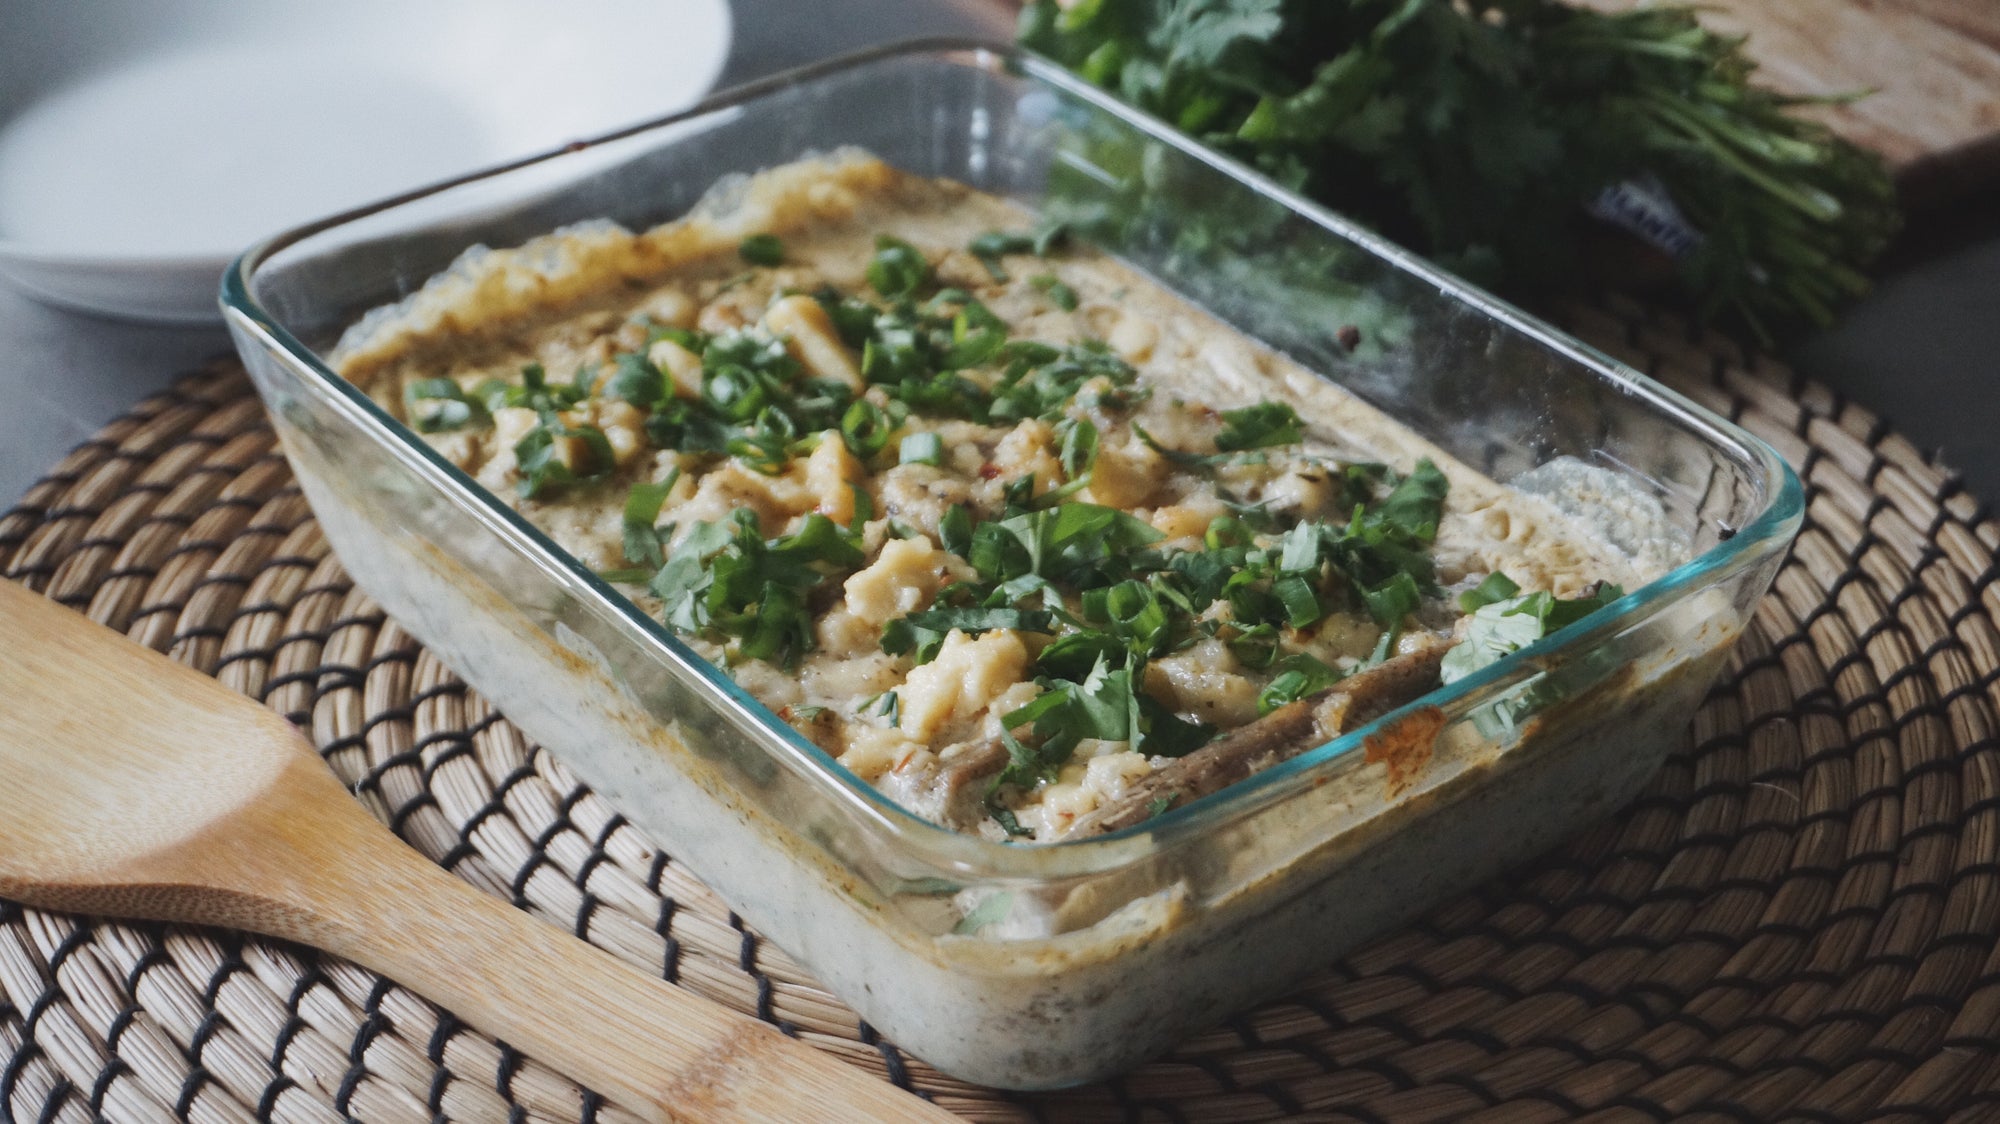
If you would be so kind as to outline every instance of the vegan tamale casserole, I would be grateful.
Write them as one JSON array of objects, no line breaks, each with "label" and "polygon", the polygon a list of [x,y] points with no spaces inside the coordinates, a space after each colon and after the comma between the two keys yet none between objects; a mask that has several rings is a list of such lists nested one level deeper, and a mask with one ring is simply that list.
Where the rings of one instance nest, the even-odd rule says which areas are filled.
[{"label": "vegan tamale casserole", "polygon": [[636,235],[608,223],[572,227],[517,249],[490,251],[350,329],[333,356],[336,368],[463,470],[659,619],[797,731],[912,813],[958,831],[1027,844],[1075,839],[1139,825],[1346,732],[1523,647],[1663,573],[1686,555],[1654,501],[1607,471],[1559,460],[1508,487],[1491,482],[1355,398],[1198,311],[1140,273],[1003,200],[843,150],[723,184],[730,224],[694,215]]}]

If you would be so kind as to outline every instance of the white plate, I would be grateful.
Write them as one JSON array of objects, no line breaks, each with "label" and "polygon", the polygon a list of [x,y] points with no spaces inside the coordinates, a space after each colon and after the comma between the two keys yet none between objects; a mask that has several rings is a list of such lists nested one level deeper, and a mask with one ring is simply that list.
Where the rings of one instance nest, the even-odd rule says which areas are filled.
[{"label": "white plate", "polygon": [[271,232],[416,186],[672,112],[698,100],[714,83],[727,56],[731,27],[725,0],[0,0],[0,273],[45,302],[127,318],[186,323],[215,321],[217,278],[234,253]]}]

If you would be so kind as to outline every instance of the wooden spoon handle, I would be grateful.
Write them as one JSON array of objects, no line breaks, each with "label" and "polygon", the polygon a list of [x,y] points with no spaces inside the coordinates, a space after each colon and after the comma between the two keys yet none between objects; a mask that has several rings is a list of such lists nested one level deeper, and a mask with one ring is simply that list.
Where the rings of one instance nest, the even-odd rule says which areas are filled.
[{"label": "wooden spoon handle", "polygon": [[405,847],[385,844],[355,867],[377,879],[371,887],[348,882],[340,892],[346,903],[323,902],[317,912],[336,923],[325,934],[325,947],[404,983],[464,1019],[625,1105],[661,1119],[794,1121],[803,1119],[948,1120],[948,1114],[753,1020],[663,981],[640,974],[607,954],[452,877]]},{"label": "wooden spoon handle", "polygon": [[406,846],[354,801],[298,731],[277,715],[200,674],[0,579],[0,893],[38,907],[243,928],[323,948],[393,978],[489,1033],[652,1120],[945,1120],[950,1115],[764,1024],[657,979],[458,880]]}]

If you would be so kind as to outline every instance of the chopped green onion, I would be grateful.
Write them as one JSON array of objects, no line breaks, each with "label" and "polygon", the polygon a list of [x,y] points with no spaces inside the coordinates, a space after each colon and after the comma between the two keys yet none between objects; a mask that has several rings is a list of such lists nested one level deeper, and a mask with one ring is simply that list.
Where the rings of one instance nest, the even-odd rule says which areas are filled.
[{"label": "chopped green onion", "polygon": [[940,465],[942,456],[942,440],[935,432],[921,432],[907,435],[901,440],[899,452],[899,464],[917,464]]}]

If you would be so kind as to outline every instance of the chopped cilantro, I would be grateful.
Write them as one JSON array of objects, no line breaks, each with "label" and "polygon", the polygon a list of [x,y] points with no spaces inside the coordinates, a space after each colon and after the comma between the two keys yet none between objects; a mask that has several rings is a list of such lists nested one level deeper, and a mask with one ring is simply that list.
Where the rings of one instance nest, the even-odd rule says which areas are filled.
[{"label": "chopped cilantro", "polygon": [[1146,819],[1157,818],[1171,808],[1176,798],[1174,794],[1170,794],[1157,797],[1148,802]]},{"label": "chopped cilantro", "polygon": [[783,263],[785,254],[782,241],[772,233],[757,233],[745,237],[739,244],[739,256],[747,263],[754,266],[775,267]]},{"label": "chopped cilantro", "polygon": [[965,506],[954,504],[940,518],[938,528],[940,543],[945,549],[962,556],[966,555],[970,549],[973,527],[971,514]]},{"label": "chopped cilantro", "polygon": [[877,237],[875,255],[866,269],[866,277],[872,287],[885,298],[894,299],[912,296],[930,277],[930,266],[921,252],[907,242],[885,234]]},{"label": "chopped cilantro", "polygon": [[1383,627],[1397,627],[1408,614],[1416,610],[1421,600],[1421,591],[1412,575],[1406,571],[1399,571],[1380,585],[1362,591],[1362,597],[1372,618]]},{"label": "chopped cilantro", "polygon": [[514,445],[519,474],[517,489],[522,498],[541,498],[552,489],[577,482],[601,478],[608,475],[615,462],[608,440],[596,427],[567,425],[552,411],[543,411],[539,423]]},{"label": "chopped cilantro", "polygon": [[1463,639],[1446,654],[1439,675],[1446,685],[1473,673],[1623,597],[1622,587],[1606,584],[1581,598],[1562,600],[1545,591],[1491,602],[1476,608],[1467,623]]},{"label": "chopped cilantro", "polygon": [[1434,541],[1448,487],[1448,480],[1432,461],[1425,457],[1417,463],[1411,474],[1399,481],[1379,506],[1379,515],[1384,522],[1423,543]]},{"label": "chopped cilantro", "polygon": [[974,607],[955,609],[935,609],[912,613],[884,624],[881,640],[883,650],[893,655],[913,653],[916,663],[922,664],[934,659],[948,634],[955,630],[971,635],[999,629],[1045,633],[1051,631],[1055,616],[1048,611]]},{"label": "chopped cilantro", "polygon": [[617,356],[614,372],[604,388],[607,395],[642,406],[649,407],[659,403],[666,396],[666,381],[661,371],[644,355],[636,353],[624,353]]},{"label": "chopped cilantro", "polygon": [[1303,422],[1292,406],[1282,402],[1265,401],[1252,406],[1222,412],[1223,427],[1215,438],[1217,448],[1226,452],[1296,444],[1303,440]]},{"label": "chopped cilantro", "polygon": [[1059,459],[1066,477],[1072,481],[1080,481],[1087,477],[1095,465],[1100,445],[1100,434],[1095,424],[1085,418],[1067,419],[1062,426]]},{"label": "chopped cilantro", "polygon": [[1137,373],[1100,342],[1087,340],[1073,344],[1059,352],[1039,345],[1031,349],[1010,345],[1011,362],[1001,380],[994,387],[990,415],[996,420],[1013,420],[1031,417],[1056,417],[1087,381],[1102,377],[1115,386],[1130,385]]},{"label": "chopped cilantro", "polygon": [[1008,835],[1017,837],[1033,835],[1031,831],[1020,824],[1018,818],[1012,810],[993,802],[989,798],[988,807],[989,813]]},{"label": "chopped cilantro", "polygon": [[[439,377],[420,380],[409,385],[407,393],[416,427],[421,433],[437,433],[471,427],[482,427],[491,423],[490,410],[481,398],[467,393],[457,382],[449,378]],[[437,405],[421,413],[414,408],[417,402],[433,402]]]},{"label": "chopped cilantro", "polygon": [[681,633],[734,639],[739,656],[789,664],[813,647],[813,634],[803,592],[859,565],[864,556],[851,535],[820,514],[808,515],[796,533],[766,541],[760,535],[755,514],[739,508],[727,522],[694,524],[650,583],[650,591],[662,601],[664,622]]},{"label": "chopped cilantro", "polygon": [[1258,696],[1258,711],[1260,716],[1268,714],[1279,707],[1314,694],[1342,679],[1342,673],[1307,653],[1297,653],[1280,660],[1275,666],[1279,669]]},{"label": "chopped cilantro", "polygon": [[1488,574],[1477,587],[1463,592],[1458,596],[1458,604],[1462,612],[1471,613],[1487,605],[1513,598],[1519,593],[1519,586],[1503,573],[1497,570]]},{"label": "chopped cilantro", "polygon": [[1052,304],[1064,311],[1075,311],[1079,303],[1079,298],[1074,290],[1052,274],[1041,274],[1030,279],[1030,284],[1048,298]]},{"label": "chopped cilantro", "polygon": [[680,470],[676,467],[659,483],[636,483],[629,492],[623,513],[623,553],[626,561],[637,566],[657,568],[664,562],[660,533],[655,525],[665,500],[680,477]]}]

